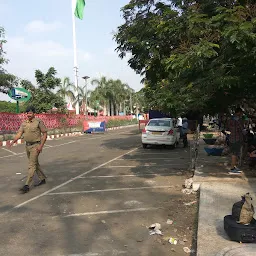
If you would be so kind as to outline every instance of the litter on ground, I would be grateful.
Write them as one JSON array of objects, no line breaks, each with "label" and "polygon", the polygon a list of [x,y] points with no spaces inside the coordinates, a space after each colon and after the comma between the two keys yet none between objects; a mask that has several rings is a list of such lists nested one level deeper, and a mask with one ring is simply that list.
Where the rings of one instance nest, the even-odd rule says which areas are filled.
[{"label": "litter on ground", "polygon": [[149,227],[150,232],[148,233],[151,235],[163,235],[161,229],[161,224],[157,223],[153,224]]}]

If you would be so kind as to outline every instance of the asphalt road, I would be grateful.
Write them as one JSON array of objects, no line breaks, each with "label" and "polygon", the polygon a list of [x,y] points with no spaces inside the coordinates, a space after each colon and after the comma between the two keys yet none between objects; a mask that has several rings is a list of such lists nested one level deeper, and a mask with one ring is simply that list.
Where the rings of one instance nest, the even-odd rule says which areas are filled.
[{"label": "asphalt road", "polygon": [[[189,157],[188,152],[180,147],[174,150],[160,148],[142,149],[139,134],[134,128],[130,128],[101,134],[62,138],[57,140],[48,141],[40,158],[40,162],[47,177],[47,183],[41,187],[33,188],[28,194],[20,195],[18,189],[24,185],[26,174],[27,162],[23,144],[10,148],[0,148],[0,223],[1,227],[0,240],[0,255],[48,255],[59,256],[82,255],[87,256],[110,255],[125,255],[130,256],[147,255],[169,255],[170,248],[156,242],[155,237],[149,236],[147,226],[156,222],[166,223],[168,216],[167,212],[171,210],[174,217],[178,213],[174,205],[170,205],[170,200],[185,200],[181,194],[181,185],[184,180],[184,171],[188,169],[189,163]],[[180,253],[175,255],[188,255]]]}]

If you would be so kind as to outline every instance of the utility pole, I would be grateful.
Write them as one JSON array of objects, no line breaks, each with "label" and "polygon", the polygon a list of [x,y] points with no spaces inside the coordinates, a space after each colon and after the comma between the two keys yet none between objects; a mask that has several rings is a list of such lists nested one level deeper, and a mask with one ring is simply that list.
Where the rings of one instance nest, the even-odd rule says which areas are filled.
[{"label": "utility pole", "polygon": [[131,116],[133,111],[132,100],[132,93],[130,91],[130,108]]},{"label": "utility pole", "polygon": [[81,77],[85,80],[85,90],[86,102],[85,111],[86,115],[86,119],[88,119],[88,97],[87,92],[88,94],[87,85],[87,80],[91,77],[87,76],[83,76],[85,77]]}]

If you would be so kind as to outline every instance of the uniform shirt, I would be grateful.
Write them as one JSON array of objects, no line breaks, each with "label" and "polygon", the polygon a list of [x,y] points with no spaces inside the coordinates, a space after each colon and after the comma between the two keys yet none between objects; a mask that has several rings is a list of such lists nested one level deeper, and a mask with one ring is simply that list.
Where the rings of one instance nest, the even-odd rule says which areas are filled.
[{"label": "uniform shirt", "polygon": [[22,123],[20,128],[18,132],[23,134],[25,142],[34,142],[41,141],[41,133],[47,132],[47,130],[44,124],[41,120],[37,118],[33,118],[33,120],[31,121],[27,120]]},{"label": "uniform shirt", "polygon": [[186,121],[184,121],[182,125],[182,132],[185,133],[183,134],[188,133],[188,122]]},{"label": "uniform shirt", "polygon": [[230,137],[230,142],[233,143],[239,142],[243,142],[244,138],[243,133],[243,123],[241,119],[237,120],[234,117],[228,121],[228,130],[231,132]]},{"label": "uniform shirt", "polygon": [[182,127],[182,118],[180,116],[177,121],[177,125],[178,127]]}]

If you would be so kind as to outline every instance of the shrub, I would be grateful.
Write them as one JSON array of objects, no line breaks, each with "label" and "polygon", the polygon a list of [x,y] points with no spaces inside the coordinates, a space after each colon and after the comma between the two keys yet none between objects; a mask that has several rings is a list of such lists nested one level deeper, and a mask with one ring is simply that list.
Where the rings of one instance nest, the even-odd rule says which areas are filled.
[{"label": "shrub", "polygon": [[115,127],[123,126],[135,124],[138,124],[138,120],[137,119],[127,120],[115,119],[111,119],[107,121],[106,128],[110,128]]}]

